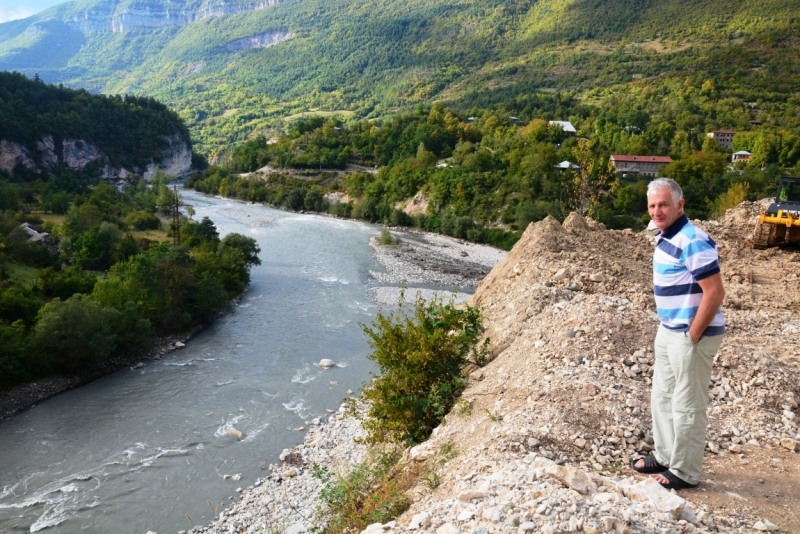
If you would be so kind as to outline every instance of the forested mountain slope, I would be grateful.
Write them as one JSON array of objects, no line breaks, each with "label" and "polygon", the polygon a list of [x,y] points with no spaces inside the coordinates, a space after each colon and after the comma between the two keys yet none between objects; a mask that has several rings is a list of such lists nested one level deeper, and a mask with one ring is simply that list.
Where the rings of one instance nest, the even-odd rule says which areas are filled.
[{"label": "forested mountain slope", "polygon": [[19,179],[43,177],[66,170],[78,172],[87,171],[110,178],[129,173],[152,174],[157,167],[176,174],[186,173],[192,165],[192,156],[188,130],[176,113],[152,98],[145,97],[92,95],[85,91],[47,84],[38,79],[31,80],[17,73],[0,72],[0,173],[9,173]]},{"label": "forested mountain slope", "polygon": [[787,98],[798,75],[796,35],[800,2],[724,0],[719,2],[550,0],[501,2],[496,0],[362,0],[233,1],[78,0],[51,9],[30,18],[0,25],[0,69],[14,69],[46,79],[101,92],[147,94],[169,103],[185,118],[201,150],[211,153],[304,111],[353,112],[359,117],[381,117],[420,103],[446,99],[463,107],[512,102],[519,96],[544,89],[581,91],[639,80],[648,80],[669,73],[709,73],[721,90],[738,91],[737,98]]}]

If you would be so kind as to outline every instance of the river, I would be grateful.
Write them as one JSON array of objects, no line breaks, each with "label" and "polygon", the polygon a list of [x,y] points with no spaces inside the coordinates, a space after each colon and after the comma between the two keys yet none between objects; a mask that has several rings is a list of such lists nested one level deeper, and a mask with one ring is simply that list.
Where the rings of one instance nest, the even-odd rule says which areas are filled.
[{"label": "river", "polygon": [[[290,213],[183,191],[184,199],[196,209],[196,220],[209,215],[222,235],[235,231],[255,238],[260,246],[262,265],[253,268],[251,284],[234,310],[192,339],[185,348],[136,370],[125,369],[52,398],[0,424],[0,532],[107,533],[173,533],[214,519],[212,506],[229,504],[239,488],[252,484],[269,463],[277,463],[280,452],[301,441],[306,423],[339,407],[349,388],[356,392],[373,370],[359,322],[370,323],[379,309],[370,299],[370,270],[380,270],[367,240],[379,230],[361,223]],[[242,442],[224,434],[232,426],[246,434]],[[336,361],[335,368],[323,369],[316,365],[322,357]]]}]

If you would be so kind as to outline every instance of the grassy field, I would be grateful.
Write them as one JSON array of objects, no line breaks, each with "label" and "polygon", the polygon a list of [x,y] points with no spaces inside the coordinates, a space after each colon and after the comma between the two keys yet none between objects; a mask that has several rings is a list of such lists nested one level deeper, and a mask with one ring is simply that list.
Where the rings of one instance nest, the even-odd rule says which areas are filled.
[{"label": "grassy field", "polygon": [[142,231],[132,231],[131,233],[135,238],[140,239],[144,238],[152,241],[161,242],[167,241],[171,239],[166,233],[165,231],[159,230],[144,230]]},{"label": "grassy field", "polygon": [[39,269],[25,265],[8,262],[4,265],[12,283],[26,287],[31,287],[38,276]]},{"label": "grassy field", "polygon": [[62,225],[66,215],[53,214],[43,213],[36,213],[36,215],[46,222],[51,222],[55,224]]}]

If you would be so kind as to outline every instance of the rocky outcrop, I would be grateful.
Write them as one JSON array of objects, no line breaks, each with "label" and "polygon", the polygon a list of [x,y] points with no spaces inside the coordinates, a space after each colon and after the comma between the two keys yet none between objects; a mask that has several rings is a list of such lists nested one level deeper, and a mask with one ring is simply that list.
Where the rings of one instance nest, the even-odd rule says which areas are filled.
[{"label": "rocky outcrop", "polygon": [[269,32],[237,39],[226,44],[225,47],[230,52],[268,47],[273,46],[289,39],[293,36],[287,29],[281,31]]},{"label": "rocky outcrop", "polygon": [[29,149],[22,144],[0,139],[0,169],[11,173],[16,165],[22,165],[30,170],[38,172],[45,168],[55,169],[62,164],[73,171],[81,171],[88,165],[94,163],[105,163],[102,176],[107,179],[124,179],[132,173],[141,174],[148,179],[153,177],[157,169],[171,175],[182,176],[190,171],[192,162],[192,153],[189,145],[180,134],[164,137],[165,147],[161,152],[159,158],[152,158],[144,168],[134,168],[128,169],[108,164],[109,158],[96,145],[80,139],[67,139],[63,141],[59,154],[52,136],[44,136],[36,142],[36,150],[38,158],[34,159]]},{"label": "rocky outcrop", "polygon": [[64,21],[72,27],[83,32],[95,32],[100,31],[123,32],[135,27],[155,28],[174,25],[181,26],[207,18],[262,9],[278,4],[285,0],[263,0],[249,4],[237,5],[233,3],[221,1],[209,4],[197,10],[176,8],[173,3],[166,1],[152,0],[148,2],[142,2],[115,9],[89,9]]},{"label": "rocky outcrop", "polygon": [[176,135],[164,138],[168,143],[168,147],[161,151],[159,161],[153,160],[148,165],[144,173],[145,178],[150,179],[155,173],[155,169],[161,169],[164,173],[176,176],[180,176],[184,175],[190,171],[192,162],[192,153],[188,144],[180,135]]},{"label": "rocky outcrop", "polygon": [[79,139],[68,139],[63,141],[62,156],[64,164],[71,169],[76,170],[81,170],[91,163],[102,159],[106,156],[94,145]]},{"label": "rocky outcrop", "polygon": [[20,144],[4,140],[0,140],[0,169],[11,173],[16,165],[22,165],[30,169],[36,168],[36,164],[31,158],[28,149]]}]

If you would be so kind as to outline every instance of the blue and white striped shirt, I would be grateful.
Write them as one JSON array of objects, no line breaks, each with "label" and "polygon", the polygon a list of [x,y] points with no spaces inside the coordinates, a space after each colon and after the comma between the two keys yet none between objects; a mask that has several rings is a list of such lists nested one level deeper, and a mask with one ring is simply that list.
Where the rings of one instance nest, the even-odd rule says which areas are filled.
[{"label": "blue and white striped shirt", "polygon": [[[664,232],[656,236],[657,243],[653,258],[654,290],[658,316],[662,324],[668,329],[684,332],[688,331],[698,309],[704,293],[698,282],[720,272],[719,258],[716,244],[706,233],[689,222],[686,216],[682,215]],[[726,329],[721,307],[703,334],[703,336],[722,335]]]}]

